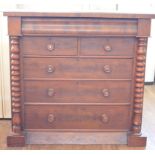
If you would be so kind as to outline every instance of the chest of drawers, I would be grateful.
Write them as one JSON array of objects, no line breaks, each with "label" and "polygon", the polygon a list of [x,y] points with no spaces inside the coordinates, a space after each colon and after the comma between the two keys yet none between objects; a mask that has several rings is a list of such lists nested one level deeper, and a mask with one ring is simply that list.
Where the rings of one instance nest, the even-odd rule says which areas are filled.
[{"label": "chest of drawers", "polygon": [[25,144],[127,144],[130,146],[146,146],[146,137],[141,135],[142,113],[144,85],[145,58],[147,43],[147,38],[150,33],[150,21],[155,15],[129,14],[82,13],[21,13],[11,12],[4,14],[8,16],[8,30],[10,38],[10,53],[11,75],[12,116],[12,134],[7,137],[8,146],[22,146]]}]

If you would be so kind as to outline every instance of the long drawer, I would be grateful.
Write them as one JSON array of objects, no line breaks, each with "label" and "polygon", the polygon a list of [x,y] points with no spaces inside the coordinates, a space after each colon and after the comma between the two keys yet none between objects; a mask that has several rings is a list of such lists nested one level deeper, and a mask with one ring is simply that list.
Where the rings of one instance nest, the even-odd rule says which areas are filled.
[{"label": "long drawer", "polygon": [[120,78],[124,79],[128,79],[132,78],[132,59],[105,59],[97,58],[99,59],[87,58],[25,58],[24,61],[24,77],[27,78],[85,78],[92,79],[90,78],[97,79],[102,79],[100,78],[107,79],[120,79]]},{"label": "long drawer", "polygon": [[25,107],[24,115],[25,129],[90,129],[101,129],[122,130],[126,130],[129,128],[130,124],[130,107],[128,106],[91,106],[79,105],[81,106],[67,105],[52,106],[46,105],[30,105]]},{"label": "long drawer", "polygon": [[[22,34],[27,35],[56,36],[101,36],[106,35],[123,36],[136,36],[137,34],[138,28],[137,23],[137,19],[118,19],[110,18],[112,19],[104,18],[105,19],[99,18],[72,18],[64,18],[56,17],[52,18],[48,17],[49,18],[42,17],[44,18],[39,17],[35,18],[31,17],[26,17],[22,18]],[[64,12],[63,15],[61,16],[64,16]]]},{"label": "long drawer", "polygon": [[54,103],[63,103],[61,102],[68,103],[100,103],[111,102],[126,103],[130,102],[131,98],[130,96],[131,94],[131,81],[127,81],[127,80],[123,81],[115,80],[111,81],[97,80],[99,81],[91,80],[63,80],[65,81],[59,80],[39,81],[35,81],[31,80],[33,81],[25,81],[24,86],[24,94],[25,102],[29,102]]}]

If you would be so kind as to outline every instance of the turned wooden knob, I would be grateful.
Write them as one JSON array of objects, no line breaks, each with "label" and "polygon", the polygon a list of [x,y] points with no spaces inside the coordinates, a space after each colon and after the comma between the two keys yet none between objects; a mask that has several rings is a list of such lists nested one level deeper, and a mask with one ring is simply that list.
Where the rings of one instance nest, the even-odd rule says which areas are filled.
[{"label": "turned wooden knob", "polygon": [[103,70],[105,73],[110,73],[111,71],[110,65],[104,65]]},{"label": "turned wooden knob", "polygon": [[111,46],[110,45],[106,45],[105,47],[104,45],[104,50],[107,52],[111,52],[112,50]]},{"label": "turned wooden knob", "polygon": [[104,97],[108,97],[110,94],[108,89],[102,89],[102,93]]},{"label": "turned wooden knob", "polygon": [[54,120],[54,115],[53,114],[49,114],[47,119],[49,123],[52,123]]},{"label": "turned wooden knob", "polygon": [[55,69],[52,65],[48,65],[47,73],[48,72],[49,73],[53,73]]},{"label": "turned wooden knob", "polygon": [[104,123],[108,123],[109,119],[107,115],[106,114],[102,114],[101,117],[102,122]]},{"label": "turned wooden knob", "polygon": [[54,43],[50,43],[52,44],[48,44],[47,47],[47,48],[49,51],[53,51],[55,47]]},{"label": "turned wooden knob", "polygon": [[49,88],[47,92],[48,96],[50,97],[54,96],[55,92],[53,88]]}]

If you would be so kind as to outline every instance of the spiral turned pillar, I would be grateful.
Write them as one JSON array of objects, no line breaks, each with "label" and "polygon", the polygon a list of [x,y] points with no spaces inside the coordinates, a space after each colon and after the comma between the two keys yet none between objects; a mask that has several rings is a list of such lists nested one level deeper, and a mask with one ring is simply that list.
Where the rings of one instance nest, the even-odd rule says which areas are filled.
[{"label": "spiral turned pillar", "polygon": [[135,135],[140,136],[141,134],[142,117],[143,103],[144,86],[145,70],[146,51],[147,43],[147,38],[143,37],[139,37],[141,38],[138,38],[138,43],[136,61],[136,69],[135,80],[134,97],[134,102],[133,113],[134,113],[133,117],[132,134]]},{"label": "spiral turned pillar", "polygon": [[11,36],[13,37],[10,37],[10,52],[11,70],[11,91],[12,115],[12,129],[14,133],[20,133],[21,131],[21,96],[20,79],[20,57],[19,42],[19,38],[15,36]]}]

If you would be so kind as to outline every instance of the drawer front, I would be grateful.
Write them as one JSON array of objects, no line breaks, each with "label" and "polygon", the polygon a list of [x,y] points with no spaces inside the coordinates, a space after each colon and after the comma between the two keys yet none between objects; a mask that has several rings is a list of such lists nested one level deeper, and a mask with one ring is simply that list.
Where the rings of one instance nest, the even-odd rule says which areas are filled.
[{"label": "drawer front", "polygon": [[102,18],[98,18],[95,14],[96,18],[90,18],[87,16],[89,18],[74,18],[70,17],[64,18],[56,17],[52,18],[48,17],[49,18],[43,17],[36,17],[38,18],[32,17],[23,17],[22,20],[22,27],[21,25],[22,34],[27,35],[36,35],[61,36],[99,36],[108,35],[113,36],[111,35],[118,36],[136,36],[138,28],[137,19],[126,19]]},{"label": "drawer front", "polygon": [[27,105],[29,106],[25,106],[25,128],[28,129],[99,129],[126,130],[129,128],[130,114],[129,110],[129,106],[90,106],[82,105],[78,106],[68,105],[51,106],[47,105]]},{"label": "drawer front", "polygon": [[122,78],[127,79],[131,78],[132,74],[132,59],[103,59],[97,58],[99,59],[81,58],[32,58],[25,58],[24,61],[24,77],[27,78],[85,78],[92,79],[90,78],[97,79],[102,79],[100,78],[107,79],[112,78],[117,79]]},{"label": "drawer front", "polygon": [[77,53],[77,39],[72,37],[23,37],[21,40],[21,47],[24,54],[41,55],[76,55]]},{"label": "drawer front", "polygon": [[70,81],[65,80],[63,81],[56,80],[52,81],[48,80],[50,81],[25,81],[25,91],[24,96],[25,94],[25,102],[29,102],[54,103],[63,103],[61,102],[68,103],[104,103],[111,102],[126,103],[130,102],[130,98],[131,82],[129,81],[102,81],[104,80],[94,81],[89,80],[83,81],[78,81],[74,80]]},{"label": "drawer front", "polygon": [[133,56],[135,47],[135,41],[137,41],[133,38],[128,38],[112,37],[98,38],[100,37],[96,38],[81,38],[80,43],[80,55],[84,55],[99,56]]}]

